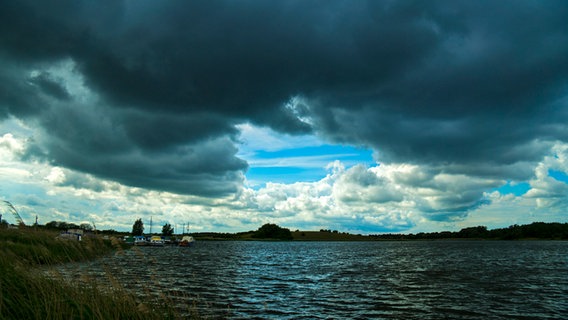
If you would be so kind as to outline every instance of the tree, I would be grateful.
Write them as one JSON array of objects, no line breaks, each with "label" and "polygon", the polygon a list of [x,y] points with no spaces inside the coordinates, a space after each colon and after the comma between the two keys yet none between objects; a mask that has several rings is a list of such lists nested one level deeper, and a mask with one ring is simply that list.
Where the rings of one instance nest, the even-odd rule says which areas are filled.
[{"label": "tree", "polygon": [[268,239],[291,240],[293,239],[293,237],[290,230],[286,228],[282,228],[275,224],[271,224],[267,223],[258,229],[252,236],[254,238]]},{"label": "tree", "polygon": [[91,224],[87,223],[84,223],[80,224],[80,229],[83,229],[85,231],[93,231],[93,226],[92,228]]},{"label": "tree", "polygon": [[486,226],[479,226],[475,227],[470,227],[461,229],[458,233],[459,238],[486,238],[488,235],[488,231]]},{"label": "tree", "polygon": [[73,225],[63,221],[50,221],[52,222],[48,222],[45,226],[49,229],[66,230],[74,227],[73,226]]},{"label": "tree", "polygon": [[144,225],[141,218],[137,220],[136,220],[133,226],[132,230],[132,234],[135,236],[139,236],[143,235],[144,229]]},{"label": "tree", "polygon": [[162,231],[162,235],[165,236],[172,236],[174,232],[174,230],[170,224],[168,223],[167,223],[163,226]]},{"label": "tree", "polygon": [[50,229],[57,229],[58,227],[58,222],[56,221],[52,221],[45,224],[46,229],[47,228]]}]

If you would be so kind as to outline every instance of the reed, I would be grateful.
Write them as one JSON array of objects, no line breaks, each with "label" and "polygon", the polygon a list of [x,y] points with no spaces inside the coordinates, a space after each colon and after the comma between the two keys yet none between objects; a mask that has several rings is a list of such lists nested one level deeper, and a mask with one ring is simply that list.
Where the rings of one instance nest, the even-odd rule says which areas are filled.
[{"label": "reed", "polygon": [[25,229],[10,230],[4,229],[0,231],[0,319],[175,319],[180,318],[169,304],[143,303],[134,295],[115,283],[112,287],[102,286],[94,279],[89,279],[88,275],[76,275],[81,281],[71,282],[60,277],[47,275],[46,268],[55,264],[88,260],[123,248],[119,241],[105,240],[95,237],[77,241],[56,239],[57,233]]}]

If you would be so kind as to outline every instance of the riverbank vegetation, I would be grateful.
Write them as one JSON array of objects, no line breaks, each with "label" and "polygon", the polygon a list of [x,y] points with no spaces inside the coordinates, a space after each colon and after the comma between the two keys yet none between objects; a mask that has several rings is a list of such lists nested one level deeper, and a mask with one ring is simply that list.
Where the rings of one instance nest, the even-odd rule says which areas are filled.
[{"label": "riverbank vegetation", "polygon": [[99,286],[95,280],[89,280],[88,275],[76,274],[77,279],[81,278],[80,284],[71,282],[55,275],[48,276],[46,271],[49,267],[60,263],[77,262],[95,258],[123,248],[117,239],[104,239],[97,237],[85,237],[80,241],[57,238],[57,232],[27,228],[20,229],[0,229],[0,319],[154,319],[175,318],[173,311],[166,306],[147,305],[138,301],[137,297],[117,285],[111,288]]},{"label": "riverbank vegetation", "polygon": [[512,225],[506,228],[499,228],[490,230],[483,226],[471,227],[462,229],[456,232],[445,231],[440,232],[409,234],[386,234],[370,235],[371,238],[382,240],[425,240],[448,239],[476,239],[499,240],[568,240],[568,223],[553,223],[535,222],[527,225]]},{"label": "riverbank vegetation", "polygon": [[290,230],[286,228],[283,228],[275,224],[265,224],[252,234],[251,237],[256,239],[281,240],[294,240]]},{"label": "riverbank vegetation", "polygon": [[[167,301],[148,302],[128,291],[116,282],[111,287],[104,285],[84,274],[76,274],[77,281],[51,274],[45,271],[57,264],[89,260],[124,249],[125,244],[116,238],[87,235],[80,241],[72,240],[58,237],[60,232],[38,227],[22,227],[20,228],[0,228],[0,319],[175,319],[181,317]],[[265,224],[256,231],[237,233],[211,233],[193,234],[199,240],[284,240],[307,241],[357,241],[408,240],[462,239],[517,240],[537,239],[550,240],[568,240],[568,223],[550,223],[536,222],[528,225],[513,225],[509,227],[490,230],[483,226],[472,227],[453,232],[448,231],[431,233],[358,235],[324,229],[317,231],[291,231],[273,224]],[[198,318],[197,312],[191,311],[196,314],[191,318]]]},{"label": "riverbank vegetation", "polygon": [[[490,230],[484,226],[480,226],[464,228],[459,231],[444,231],[438,232],[409,234],[399,233],[388,233],[364,235],[360,234],[355,234],[328,229],[322,229],[318,231],[303,231],[297,230],[290,233],[291,239],[285,231],[290,230],[271,224],[265,225],[256,231],[252,231],[237,233],[216,233],[212,232],[204,233],[191,233],[198,240],[283,240],[306,241],[371,241],[388,240],[392,241],[403,240],[433,240],[456,239],[487,240],[568,240],[568,223],[553,223],[536,222],[526,225],[513,225],[506,228],[499,228]],[[281,235],[279,230],[284,230]]]},{"label": "riverbank vegetation", "polygon": [[298,230],[292,233],[294,240],[301,241],[368,241],[373,240],[369,236],[358,234],[351,234],[351,233],[327,230],[313,231],[300,231]]}]

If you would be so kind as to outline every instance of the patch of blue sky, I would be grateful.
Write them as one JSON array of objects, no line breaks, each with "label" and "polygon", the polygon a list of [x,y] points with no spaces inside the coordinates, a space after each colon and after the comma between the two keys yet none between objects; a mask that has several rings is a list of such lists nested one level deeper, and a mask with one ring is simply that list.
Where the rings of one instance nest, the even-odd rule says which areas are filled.
[{"label": "patch of blue sky", "polygon": [[10,133],[17,137],[22,136],[30,136],[34,131],[30,128],[25,126],[21,120],[11,117],[4,120],[0,122],[0,136],[5,134]]},{"label": "patch of blue sky", "polygon": [[247,160],[249,164],[249,169],[246,174],[249,184],[256,185],[263,185],[267,182],[287,183],[302,182],[310,182],[317,181],[323,178],[328,174],[327,165],[337,160],[341,162],[344,166],[349,167],[358,164],[362,164],[370,166],[374,164],[371,150],[363,149],[350,146],[323,144],[318,146],[308,146],[296,148],[289,148],[273,151],[259,150],[255,151],[253,156],[249,156]]},{"label": "patch of blue sky", "polygon": [[364,164],[369,165],[374,163],[371,150],[359,149],[349,146],[331,145],[323,145],[319,146],[314,146],[284,149],[276,151],[269,151],[259,150],[255,152],[254,156],[248,159],[250,167],[287,167],[310,168],[324,168],[330,163],[339,160],[347,167],[357,164]]},{"label": "patch of blue sky", "polygon": [[306,182],[311,182],[319,180],[325,176],[326,172],[324,168],[320,170],[313,168],[309,169],[294,167],[251,167],[247,172],[247,179],[249,183],[260,187],[264,187],[268,181],[269,182],[289,184],[301,181]]},{"label": "patch of blue sky", "polygon": [[[46,193],[44,188],[31,184],[24,184],[16,182],[2,181],[0,184],[0,200],[4,200],[8,201],[13,202],[18,198],[23,203],[27,203],[29,199],[34,199],[34,201],[39,201],[35,199],[42,199],[47,197]],[[37,206],[37,204],[31,204]]]},{"label": "patch of blue sky", "polygon": [[319,181],[329,173],[326,167],[332,162],[339,161],[346,167],[362,164],[369,166],[375,165],[372,150],[346,145],[338,145],[326,143],[315,135],[303,135],[297,136],[278,133],[270,129],[245,123],[237,126],[241,133],[241,142],[237,156],[247,161],[249,168],[246,174],[248,187],[257,188],[262,186],[269,182],[286,183]]},{"label": "patch of blue sky", "polygon": [[354,160],[361,162],[372,162],[372,151],[351,146],[325,144],[324,145],[314,146],[309,146],[297,148],[290,148],[274,151],[257,151],[256,156],[258,158],[264,159],[285,158],[312,157],[337,157]]},{"label": "patch of blue sky", "polygon": [[562,171],[555,170],[549,169],[548,171],[548,175],[558,181],[560,181],[568,184],[568,174]]},{"label": "patch of blue sky", "polygon": [[510,181],[509,180],[506,184],[498,188],[494,189],[494,191],[498,191],[500,193],[504,195],[508,194],[512,194],[516,196],[520,196],[524,194],[530,190],[531,188],[530,184],[526,182],[516,183],[514,183]]}]

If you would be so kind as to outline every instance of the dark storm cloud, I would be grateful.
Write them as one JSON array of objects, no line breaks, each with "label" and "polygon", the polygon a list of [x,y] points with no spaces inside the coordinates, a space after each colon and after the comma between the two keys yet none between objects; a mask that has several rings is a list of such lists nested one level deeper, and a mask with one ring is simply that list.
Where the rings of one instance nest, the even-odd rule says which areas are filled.
[{"label": "dark storm cloud", "polygon": [[[568,86],[568,34],[565,24],[568,12],[565,2],[519,2],[479,3],[468,3],[457,5],[453,2],[437,12],[454,11],[452,15],[440,20],[434,15],[423,15],[437,36],[435,48],[413,64],[412,68],[372,88],[367,96],[357,100],[349,98],[339,102],[333,94],[329,100],[316,101],[318,123],[328,135],[339,141],[358,141],[376,148],[384,160],[422,163],[465,164],[477,165],[483,171],[487,171],[483,166],[509,166],[518,162],[540,160],[548,146],[537,142],[560,140],[566,141],[566,135],[560,131],[553,132],[551,128],[565,128]],[[357,114],[344,106],[359,106]],[[449,19],[454,21],[446,26],[441,22]]]},{"label": "dark storm cloud", "polygon": [[[521,163],[539,160],[548,147],[534,142],[566,140],[566,100],[568,84],[568,5],[561,1],[137,1],[16,1],[2,4],[0,36],[0,80],[0,114],[36,120],[49,135],[43,143],[44,155],[52,162],[133,185],[162,189],[171,184],[170,191],[194,194],[199,184],[209,180],[211,193],[235,190],[247,165],[234,156],[235,124],[248,121],[290,133],[316,132],[335,141],[366,145],[378,150],[381,160],[448,165],[464,173],[504,176]],[[95,106],[76,97],[58,77],[44,70],[47,65],[67,59],[73,61],[74,70],[83,77],[84,83],[99,99]],[[96,115],[105,112],[105,122],[87,116],[72,122],[63,112],[86,108]],[[222,141],[223,150],[212,147],[212,141]],[[290,104],[294,97],[300,97],[301,105]],[[43,70],[30,78],[30,69]]]},{"label": "dark storm cloud", "polygon": [[[132,186],[173,192],[183,194],[192,194],[204,196],[217,196],[237,192],[243,180],[242,172],[246,167],[246,162],[235,157],[237,150],[229,134],[231,130],[225,130],[226,137],[215,135],[208,137],[199,132],[192,134],[194,121],[186,118],[184,124],[180,124],[178,119],[168,119],[158,115],[151,119],[138,115],[110,110],[100,106],[89,108],[84,106],[80,109],[65,106],[53,108],[43,114],[39,125],[45,130],[28,149],[27,157],[46,158],[54,165],[67,167]],[[213,121],[208,121],[207,117],[201,116],[202,124],[194,124],[199,128],[203,126],[219,126]],[[178,136],[185,134],[191,138],[182,139]],[[135,126],[144,126],[143,130]]]},{"label": "dark storm cloud", "polygon": [[43,73],[43,74],[36,75],[30,78],[28,83],[37,86],[42,92],[60,100],[66,100],[70,98],[69,94],[62,84],[56,79],[54,79],[48,74]]}]

